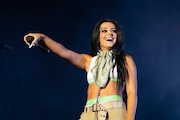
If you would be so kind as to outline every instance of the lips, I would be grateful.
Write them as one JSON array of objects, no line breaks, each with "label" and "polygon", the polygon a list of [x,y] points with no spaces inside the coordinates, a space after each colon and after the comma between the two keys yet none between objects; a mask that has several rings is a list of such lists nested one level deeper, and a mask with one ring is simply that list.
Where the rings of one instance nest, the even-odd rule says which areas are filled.
[{"label": "lips", "polygon": [[106,41],[113,41],[113,38],[112,37],[108,37],[104,39],[106,39]]}]

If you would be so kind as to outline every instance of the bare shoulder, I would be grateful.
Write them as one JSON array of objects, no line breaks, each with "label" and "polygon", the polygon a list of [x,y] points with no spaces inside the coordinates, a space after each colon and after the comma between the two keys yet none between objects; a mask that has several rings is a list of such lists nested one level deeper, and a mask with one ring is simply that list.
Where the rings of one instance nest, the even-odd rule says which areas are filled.
[{"label": "bare shoulder", "polygon": [[91,55],[87,54],[83,54],[85,53],[81,54],[84,60],[85,59],[86,61],[90,61],[92,57]]},{"label": "bare shoulder", "polygon": [[132,56],[127,54],[126,53],[125,60],[126,58],[127,68],[132,71],[136,71],[136,65],[134,60]]},{"label": "bare shoulder", "polygon": [[84,62],[87,62],[85,63],[90,64],[90,62],[92,58],[92,56],[88,54],[81,54],[84,60]]},{"label": "bare shoulder", "polygon": [[125,57],[127,64],[135,64],[134,60],[132,56],[128,54],[126,54]]},{"label": "bare shoulder", "polygon": [[81,55],[86,58],[89,59],[87,58],[92,58],[92,56],[88,54],[82,53]]}]

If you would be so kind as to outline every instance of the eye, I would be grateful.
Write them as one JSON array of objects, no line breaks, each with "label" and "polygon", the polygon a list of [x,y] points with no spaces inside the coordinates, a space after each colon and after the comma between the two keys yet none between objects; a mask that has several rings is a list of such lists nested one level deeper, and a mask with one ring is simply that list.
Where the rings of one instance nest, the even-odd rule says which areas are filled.
[{"label": "eye", "polygon": [[113,31],[112,29],[112,32],[116,33],[118,32],[114,29]]},{"label": "eye", "polygon": [[103,30],[100,32],[107,32],[107,30]]}]

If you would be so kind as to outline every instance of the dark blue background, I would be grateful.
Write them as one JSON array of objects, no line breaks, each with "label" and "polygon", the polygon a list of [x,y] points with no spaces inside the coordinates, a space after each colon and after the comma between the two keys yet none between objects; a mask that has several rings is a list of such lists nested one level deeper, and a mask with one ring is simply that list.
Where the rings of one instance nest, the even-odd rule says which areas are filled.
[{"label": "dark blue background", "polygon": [[[107,17],[116,19],[123,28],[126,40],[126,51],[133,56],[137,66],[138,72],[138,94],[139,98],[136,117],[137,120],[180,120],[180,97],[179,93],[180,89],[180,51],[179,47],[180,41],[180,0],[91,0],[87,1],[79,0],[36,0],[5,0],[0,2],[0,41],[1,45],[0,50],[0,120],[59,120],[63,119],[70,120],[77,120],[83,109],[86,99],[86,91],[87,85],[85,72],[73,66],[63,59],[52,53],[48,54],[37,48],[29,49],[23,41],[23,36],[29,32],[42,32],[71,49],[80,53],[90,53],[90,47],[91,33],[96,22],[102,18]],[[5,49],[9,46],[11,50]]]}]

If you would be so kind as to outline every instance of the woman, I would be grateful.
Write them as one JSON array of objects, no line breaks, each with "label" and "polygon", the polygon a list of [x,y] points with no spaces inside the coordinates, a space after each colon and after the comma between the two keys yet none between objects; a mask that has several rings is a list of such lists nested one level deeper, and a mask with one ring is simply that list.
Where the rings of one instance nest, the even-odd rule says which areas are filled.
[{"label": "woman", "polygon": [[[134,120],[136,111],[137,101],[137,76],[136,67],[132,57],[128,55],[123,51],[124,39],[122,31],[120,27],[116,21],[112,19],[102,19],[96,24],[92,34],[91,49],[91,55],[85,54],[80,54],[66,48],[61,44],[53,40],[47,36],[43,34],[39,33],[30,33],[24,36],[24,41],[28,44],[30,48],[38,45],[38,41],[43,41],[46,46],[53,52],[63,58],[67,60],[71,63],[79,68],[84,69],[87,73],[87,80],[89,84],[87,92],[87,101],[84,110],[81,115],[80,120]],[[34,40],[30,42],[26,38],[30,36],[34,38]],[[127,95],[127,102],[123,97],[125,92]]]}]

